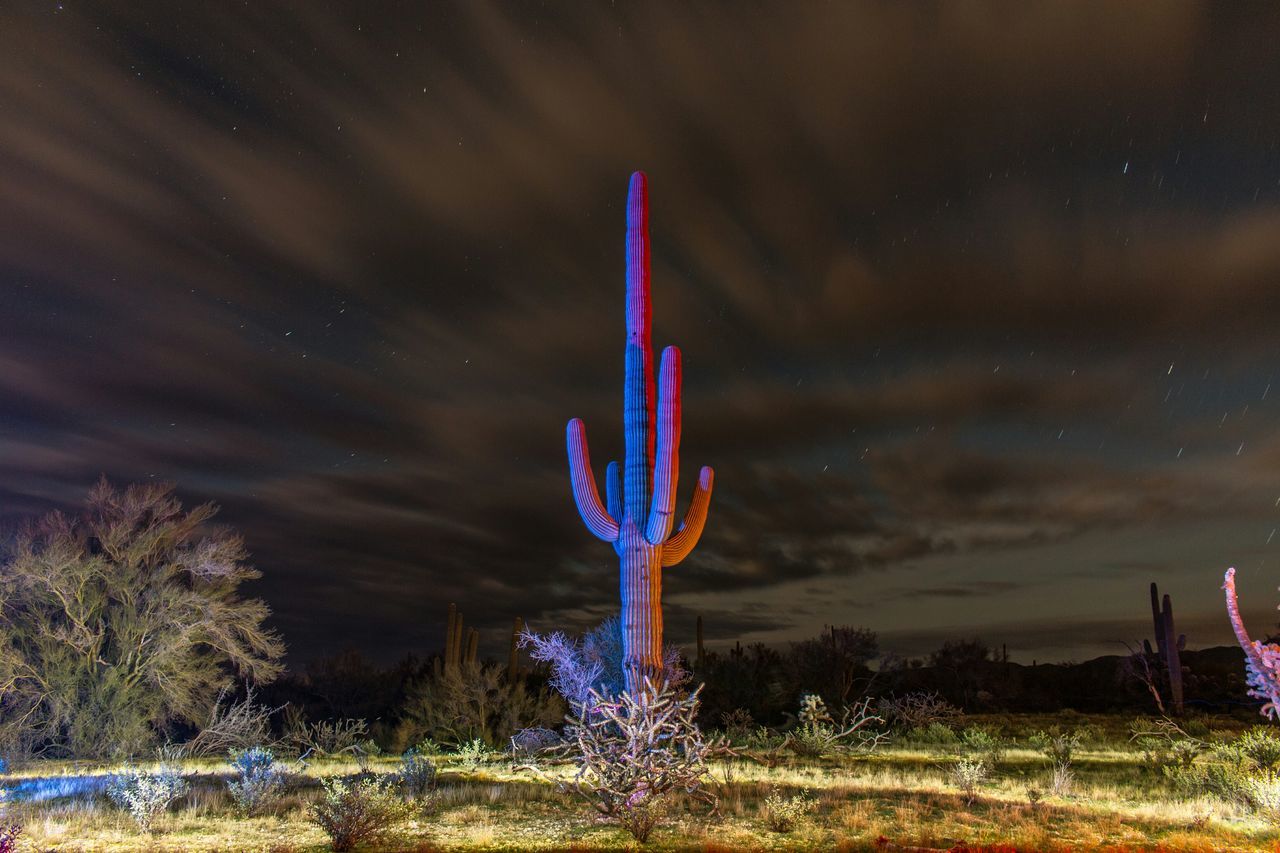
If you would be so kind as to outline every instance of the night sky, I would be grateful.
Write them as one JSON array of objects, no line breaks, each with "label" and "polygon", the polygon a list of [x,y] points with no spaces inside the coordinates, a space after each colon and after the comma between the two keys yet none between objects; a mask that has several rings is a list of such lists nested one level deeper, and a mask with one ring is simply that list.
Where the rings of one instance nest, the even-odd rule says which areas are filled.
[{"label": "night sky", "polygon": [[715,4],[355,3],[65,3],[8,4],[0,14],[0,502],[3,521],[78,502],[96,478],[173,480],[186,501],[217,500],[266,576],[250,590],[270,602],[295,664],[352,647],[381,660],[438,649],[450,600],[483,632],[482,652],[504,654],[511,616],[540,628],[583,627],[617,608],[617,558],[582,527],[571,500],[563,440],[568,417],[585,418],[598,475],[622,451],[623,211],[629,172],[643,168],[650,180],[655,350],[677,342],[685,355],[682,510],[699,464],[717,469],[711,515],[699,549],[664,577],[668,641],[688,644],[699,613],[711,644],[802,639],[830,623],[872,627],[886,649],[920,655],[949,638],[978,635],[1020,660],[1083,659],[1151,634],[1146,584],[1158,579],[1193,647],[1229,642],[1220,573],[1234,564],[1255,635],[1274,627],[1280,560],[1280,122],[1280,12],[1274,5],[1122,3]]}]

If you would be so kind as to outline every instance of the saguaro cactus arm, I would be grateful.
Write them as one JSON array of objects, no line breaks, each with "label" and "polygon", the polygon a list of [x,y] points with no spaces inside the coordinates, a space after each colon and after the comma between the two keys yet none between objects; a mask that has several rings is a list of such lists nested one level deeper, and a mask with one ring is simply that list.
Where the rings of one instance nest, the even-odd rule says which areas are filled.
[{"label": "saguaro cactus arm", "polygon": [[617,461],[611,461],[606,468],[605,480],[606,484],[606,502],[609,515],[620,522],[623,517],[623,503],[620,467]]},{"label": "saguaro cactus arm", "polygon": [[608,513],[602,504],[591,467],[584,425],[581,419],[573,418],[567,425],[566,434],[573,496],[582,520],[592,534],[609,543],[617,540],[619,533],[619,522]]},{"label": "saguaro cactus arm", "polygon": [[712,467],[704,466],[700,471],[698,483],[684,520],[677,531],[664,543],[662,550],[662,566],[669,567],[678,564],[693,550],[700,538],[707,518],[714,479],[714,473]]},{"label": "saguaro cactus arm", "polygon": [[1239,611],[1233,568],[1226,570],[1223,587],[1230,621],[1240,645],[1245,652],[1247,680],[1250,695],[1266,701],[1261,712],[1266,716],[1273,719],[1280,713],[1280,646],[1253,641],[1248,634]]},{"label": "saguaro cactus arm", "polygon": [[657,435],[657,449],[655,462],[653,496],[646,527],[646,539],[654,545],[664,543],[671,531],[674,518],[678,478],[680,433],[681,429],[681,393],[682,375],[680,350],[674,346],[668,346],[663,350],[660,369]]}]

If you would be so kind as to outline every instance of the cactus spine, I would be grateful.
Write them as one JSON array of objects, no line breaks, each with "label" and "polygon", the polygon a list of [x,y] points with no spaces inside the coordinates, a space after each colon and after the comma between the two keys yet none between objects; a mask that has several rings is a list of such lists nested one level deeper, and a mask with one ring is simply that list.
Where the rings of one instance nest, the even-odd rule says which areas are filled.
[{"label": "cactus spine", "polygon": [[656,411],[655,406],[650,324],[651,319],[647,179],[641,171],[632,174],[628,191],[626,245],[626,332],[624,394],[625,456],[620,483],[618,462],[609,462],[605,476],[607,505],[602,503],[591,467],[583,422],[574,417],[566,428],[572,490],[580,516],[592,535],[612,544],[620,559],[624,671],[627,691],[635,695],[643,686],[645,678],[660,674],[663,662],[661,594],[662,569],[680,563],[696,545],[705,524],[713,483],[713,469],[703,466],[685,520],[673,531],[681,422],[681,358],[679,349],[669,345],[662,353]]}]

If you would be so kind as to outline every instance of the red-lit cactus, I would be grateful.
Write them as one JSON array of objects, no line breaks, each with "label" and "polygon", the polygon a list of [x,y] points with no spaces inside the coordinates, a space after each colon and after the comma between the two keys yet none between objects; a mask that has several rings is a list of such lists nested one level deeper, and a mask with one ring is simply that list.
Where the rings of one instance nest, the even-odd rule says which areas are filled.
[{"label": "red-lit cactus", "polygon": [[643,686],[645,677],[657,677],[663,666],[662,568],[680,563],[696,545],[705,524],[713,483],[713,469],[704,466],[684,521],[673,531],[681,422],[681,358],[679,348],[670,345],[662,352],[656,413],[650,335],[651,320],[647,180],[641,171],[631,175],[627,208],[626,257],[626,329],[624,404],[625,461],[620,482],[618,462],[610,462],[606,470],[606,503],[601,502],[590,463],[583,422],[575,417],[566,426],[572,490],[580,515],[591,533],[612,545],[620,558],[624,669],[627,691],[634,693]]}]

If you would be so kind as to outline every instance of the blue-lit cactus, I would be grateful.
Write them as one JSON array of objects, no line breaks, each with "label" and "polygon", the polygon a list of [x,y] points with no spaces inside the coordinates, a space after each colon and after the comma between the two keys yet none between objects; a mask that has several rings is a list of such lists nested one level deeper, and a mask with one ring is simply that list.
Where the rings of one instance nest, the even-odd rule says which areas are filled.
[{"label": "blue-lit cactus", "polygon": [[642,172],[632,174],[628,193],[626,247],[626,331],[624,403],[625,459],[620,479],[618,462],[610,462],[606,470],[606,502],[602,504],[591,468],[583,422],[575,417],[567,425],[567,439],[573,495],[584,523],[595,536],[612,544],[620,558],[624,672],[627,692],[636,693],[648,678],[657,676],[663,667],[662,568],[680,563],[696,545],[705,524],[713,483],[713,469],[703,466],[686,517],[673,531],[681,422],[681,358],[679,348],[669,345],[662,353],[656,409],[652,365],[647,180]]}]

